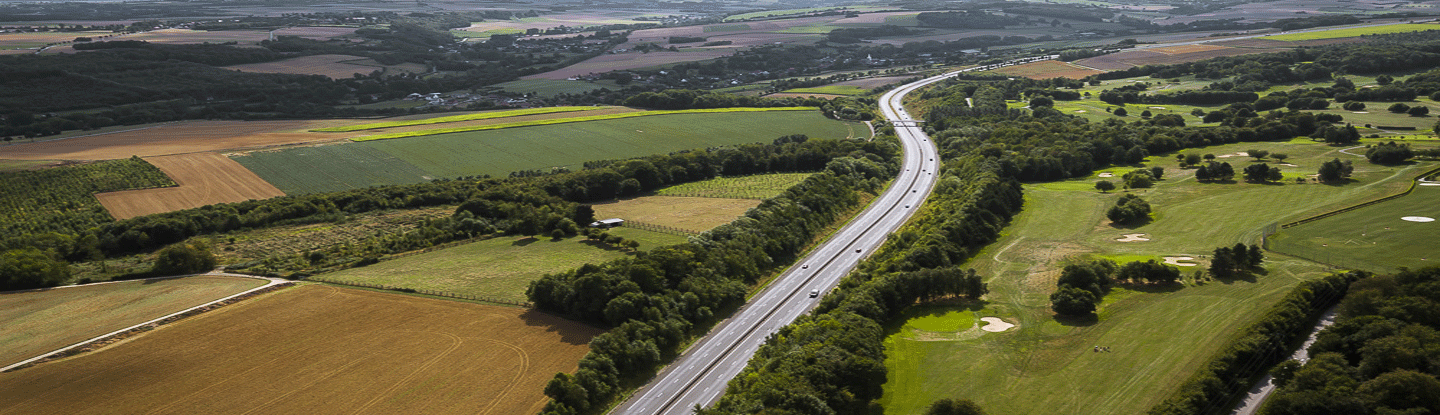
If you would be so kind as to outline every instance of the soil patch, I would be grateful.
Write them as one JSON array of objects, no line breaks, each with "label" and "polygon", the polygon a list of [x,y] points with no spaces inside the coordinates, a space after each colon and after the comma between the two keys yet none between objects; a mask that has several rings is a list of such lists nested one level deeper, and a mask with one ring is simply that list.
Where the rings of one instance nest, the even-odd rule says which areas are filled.
[{"label": "soil patch", "polygon": [[1121,238],[1114,239],[1119,242],[1128,242],[1149,241],[1149,238],[1145,237],[1148,234],[1140,233],[1134,234],[1126,234]]}]

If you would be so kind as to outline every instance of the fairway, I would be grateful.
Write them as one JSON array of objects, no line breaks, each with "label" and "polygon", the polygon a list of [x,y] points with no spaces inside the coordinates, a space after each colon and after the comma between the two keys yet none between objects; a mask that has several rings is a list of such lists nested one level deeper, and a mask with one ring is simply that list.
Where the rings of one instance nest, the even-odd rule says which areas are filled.
[{"label": "fairway", "polygon": [[1401,219],[1408,217],[1440,218],[1440,186],[1417,186],[1414,192],[1406,196],[1340,214],[1280,231],[1269,239],[1269,248],[1284,253],[1344,267],[1380,273],[1394,272],[1397,267],[1418,268],[1440,264],[1440,252],[1435,251],[1435,239],[1440,233],[1440,222],[1425,222]]},{"label": "fairway", "polygon": [[178,322],[99,351],[0,375],[0,413],[191,413],[224,414],[262,413],[353,414],[436,413],[510,414],[537,413],[547,399],[541,390],[557,371],[573,372],[589,341],[599,330],[538,312],[353,289],[306,285],[265,295]]},{"label": "fairway", "polygon": [[[363,267],[348,269],[321,275],[321,279],[447,292],[456,294],[489,297],[518,303],[528,301],[524,292],[529,284],[544,275],[573,269],[585,264],[597,264],[634,254],[629,251],[575,237],[557,241],[547,238],[504,236],[421,254],[398,258]],[[642,250],[684,242],[683,237],[620,227],[610,232],[640,242]]]},{"label": "fairway", "polygon": [[173,313],[263,285],[264,281],[258,279],[214,276],[197,276],[183,278],[122,282],[69,287],[19,293],[0,294],[0,366],[5,366],[91,338]]},{"label": "fairway", "polygon": [[[1217,154],[1240,170],[1254,159],[1235,154],[1251,148],[1290,154],[1284,184],[1197,183],[1191,170],[1176,169],[1173,154],[1154,155],[1146,165],[1165,167],[1165,175],[1155,188],[1135,190],[1156,210],[1151,223],[1134,227],[1112,227],[1103,213],[1122,192],[1100,193],[1092,188],[1098,177],[1025,185],[1025,207],[998,241],[976,255],[967,265],[986,277],[991,292],[979,308],[931,309],[891,331],[886,341],[888,378],[881,401],[887,414],[918,414],[939,398],[971,398],[992,414],[1047,413],[1126,414],[1143,413],[1168,395],[1259,313],[1269,308],[1300,281],[1325,275],[1324,265],[1272,254],[1265,260],[1268,273],[1249,279],[1165,287],[1117,287],[1103,300],[1096,322],[1062,323],[1053,317],[1048,300],[1061,267],[1076,260],[1100,257],[1128,261],[1190,255],[1202,268],[1215,247],[1258,242],[1262,229],[1268,224],[1301,218],[1401,191],[1424,166],[1379,166],[1304,139],[1287,142],[1242,143],[1187,150],[1183,153]],[[1294,184],[1294,177],[1313,174],[1319,162],[1337,157],[1355,162],[1355,181],[1344,185]],[[975,318],[997,317],[1018,326],[1007,331],[993,334],[948,322],[969,313]],[[1144,234],[1146,241],[1120,242],[1125,234]],[[1187,277],[1198,268],[1186,267],[1180,270]],[[1110,352],[1094,352],[1094,346],[1110,347]],[[1106,169],[1118,175],[1131,168]],[[927,325],[938,329],[914,331]]]}]

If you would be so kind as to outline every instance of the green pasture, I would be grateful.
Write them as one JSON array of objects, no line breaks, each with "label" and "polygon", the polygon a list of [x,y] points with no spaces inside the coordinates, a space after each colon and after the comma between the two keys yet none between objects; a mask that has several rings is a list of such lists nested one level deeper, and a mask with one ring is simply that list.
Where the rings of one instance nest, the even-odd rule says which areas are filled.
[{"label": "green pasture", "polygon": [[[596,264],[634,254],[629,249],[617,248],[578,237],[555,240],[548,238],[502,236],[468,244],[385,261],[364,267],[348,269],[321,275],[323,279],[440,291],[458,294],[488,297],[517,302],[527,301],[524,292],[530,283],[544,275],[576,268],[587,263]],[[610,233],[640,242],[642,250],[685,242],[684,237],[629,228],[615,228]]]},{"label": "green pasture", "polygon": [[706,33],[740,31],[749,30],[752,28],[747,24],[722,24],[720,25],[715,25],[705,26],[703,30]]},{"label": "green pasture", "polygon": [[530,80],[517,80],[493,85],[489,88],[499,88],[506,92],[521,94],[532,94],[543,97],[551,97],[561,94],[581,94],[605,88],[620,89],[613,80],[589,81],[553,80],[543,79],[534,79]]},{"label": "green pasture", "polygon": [[0,365],[9,365],[78,342],[241,292],[265,284],[259,279],[210,276],[98,284],[0,295]]},{"label": "green pasture", "polygon": [[1440,222],[1422,222],[1406,221],[1401,218],[1414,216],[1440,219],[1440,186],[1417,186],[1414,192],[1406,196],[1340,214],[1284,230],[1271,237],[1268,242],[1270,250],[1339,266],[1377,272],[1392,272],[1399,267],[1417,268],[1436,265],[1440,260],[1440,253],[1434,249],[1436,236],[1440,234]]},{"label": "green pasture", "polygon": [[3,172],[19,170],[28,170],[48,165],[52,161],[40,160],[0,160],[0,172]]},{"label": "green pasture", "polygon": [[1368,27],[1342,28],[1313,32],[1286,34],[1262,37],[1264,39],[1282,41],[1296,41],[1354,37],[1368,35],[1402,33],[1440,29],[1440,24],[1398,24]]},{"label": "green pasture", "polygon": [[[999,317],[1018,326],[1002,334],[974,332],[977,336],[918,337],[895,331],[887,340],[889,378],[882,401],[887,414],[918,413],[939,398],[971,398],[991,413],[1057,413],[1124,414],[1143,413],[1185,381],[1186,377],[1229,341],[1236,330],[1248,324],[1302,280],[1324,275],[1324,265],[1271,253],[1265,265],[1269,272],[1248,279],[1188,281],[1186,286],[1117,288],[1106,297],[1095,321],[1057,321],[1047,306],[1059,268],[1069,262],[1104,257],[1121,263],[1190,255],[1198,266],[1180,268],[1186,276],[1207,265],[1206,258],[1215,247],[1258,242],[1265,225],[1301,218],[1402,191],[1425,166],[1377,166],[1359,157],[1339,153],[1340,149],[1302,139],[1283,142],[1241,143],[1182,151],[1221,155],[1239,171],[1255,159],[1234,154],[1253,148],[1285,153],[1296,167],[1281,166],[1289,175],[1313,174],[1321,161],[1338,158],[1355,161],[1354,181],[1343,185],[1303,184],[1198,183],[1190,169],[1177,169],[1173,154],[1156,155],[1147,160],[1147,166],[1165,166],[1165,176],[1154,188],[1131,190],[1149,201],[1155,212],[1150,223],[1131,227],[1114,227],[1103,216],[1123,191],[1100,193],[1092,188],[1097,176],[1051,183],[1025,185],[1025,208],[1006,229],[1000,240],[978,253],[968,265],[986,277],[991,292],[982,304],[950,310],[982,317]],[[1123,234],[1142,233],[1150,241],[1118,243]],[[1103,170],[1119,176],[1134,167],[1116,167]],[[1108,346],[1112,352],[1093,352],[1093,346]]]},{"label": "green pasture", "polygon": [[817,87],[799,88],[783,91],[784,93],[816,94],[846,95],[850,96],[857,95],[862,95],[870,92],[868,89],[850,85],[828,85]]},{"label": "green pasture", "polygon": [[231,158],[289,195],[327,192],[386,185],[419,183],[435,178],[413,165],[374,147],[350,144],[292,148],[276,151],[253,152],[243,156],[232,156]]},{"label": "green pasture", "polygon": [[730,177],[723,177],[671,186],[658,190],[655,194],[663,196],[707,197],[720,198],[753,199],[768,199],[779,195],[791,187],[802,182],[814,173],[778,173],[771,174]]},{"label": "green pasture", "polygon": [[629,158],[692,149],[771,141],[783,135],[802,134],[817,138],[843,138],[861,134],[864,126],[825,118],[816,111],[776,111],[744,113],[696,113],[593,121],[321,146],[293,148],[270,152],[257,152],[233,158],[289,195],[360,188],[377,185],[414,183],[432,179],[487,175],[502,177],[516,171],[562,167],[578,172],[586,161]]}]

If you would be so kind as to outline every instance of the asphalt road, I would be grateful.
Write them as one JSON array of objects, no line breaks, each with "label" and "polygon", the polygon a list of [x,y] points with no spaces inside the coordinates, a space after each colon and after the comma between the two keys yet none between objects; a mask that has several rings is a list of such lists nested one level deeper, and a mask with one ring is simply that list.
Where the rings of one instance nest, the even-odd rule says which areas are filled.
[{"label": "asphalt road", "polygon": [[880,246],[891,232],[899,228],[928,196],[935,182],[939,164],[935,147],[900,104],[902,97],[911,91],[956,74],[952,72],[902,86],[882,96],[882,111],[895,128],[904,149],[902,171],[890,187],[863,212],[824,243],[779,277],[749,303],[695,344],[647,385],[611,413],[618,414],[689,414],[697,406],[709,406],[723,394],[727,382],[739,373],[769,335],[812,309],[821,298],[809,296],[814,289],[823,294],[832,288],[862,260]]}]

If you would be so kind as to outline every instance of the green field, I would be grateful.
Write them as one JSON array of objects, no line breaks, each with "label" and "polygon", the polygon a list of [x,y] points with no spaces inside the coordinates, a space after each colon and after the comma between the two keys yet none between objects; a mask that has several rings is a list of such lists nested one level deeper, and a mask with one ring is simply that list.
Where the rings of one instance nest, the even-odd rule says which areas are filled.
[{"label": "green field", "polygon": [[[999,241],[984,249],[968,265],[987,277],[991,292],[979,309],[927,310],[927,317],[999,317],[1018,326],[1004,333],[965,331],[947,336],[916,336],[913,330],[897,327],[886,341],[889,378],[881,404],[892,414],[918,413],[940,397],[976,400],[989,413],[1054,413],[1127,414],[1142,413],[1163,399],[1255,316],[1285,295],[1297,282],[1325,274],[1323,265],[1271,253],[1265,265],[1269,272],[1252,279],[1192,282],[1183,287],[1117,288],[1107,295],[1095,322],[1063,323],[1055,319],[1047,304],[1058,270],[1069,261],[1096,257],[1124,261],[1160,259],[1166,256],[1192,256],[1202,268],[1214,247],[1257,242],[1265,225],[1300,218],[1403,190],[1423,166],[1378,167],[1330,146],[1305,141],[1246,143],[1188,150],[1184,153],[1230,155],[1254,148],[1289,154],[1294,167],[1282,167],[1289,175],[1313,174],[1320,161],[1338,157],[1356,161],[1355,181],[1345,185],[1299,184],[1197,183],[1191,170],[1175,169],[1174,154],[1156,155],[1147,162],[1166,168],[1165,178],[1154,189],[1134,190],[1150,202],[1155,211],[1153,222],[1133,228],[1113,228],[1102,215],[1121,192],[1099,193],[1092,188],[1097,177],[1025,186],[1026,205]],[[1131,233],[1144,233],[1149,242],[1120,242],[1116,239]],[[1253,158],[1234,156],[1220,159],[1242,169]],[[928,325],[927,321],[911,319],[909,327]],[[1094,353],[1093,346],[1111,347],[1111,352]],[[1181,267],[1187,276],[1200,267]],[[1131,168],[1107,169],[1119,175]]]},{"label": "green field", "polygon": [[738,31],[749,30],[750,26],[747,24],[723,24],[721,25],[717,25],[705,26],[703,30],[705,33]]},{"label": "green field", "polygon": [[581,106],[568,106],[564,107],[547,107],[512,110],[492,111],[449,116],[397,121],[392,121],[323,128],[310,130],[316,132],[347,132],[396,127],[439,124],[444,123],[493,119],[543,114],[584,111],[600,109],[605,107]]},{"label": "green field", "polygon": [[783,91],[784,93],[817,94],[848,95],[861,95],[870,92],[868,89],[850,85],[828,85],[826,86],[803,88],[799,88]]},{"label": "green field", "polygon": [[1261,39],[1284,41],[1297,41],[1353,37],[1369,35],[1401,33],[1440,29],[1440,25],[1432,24],[1396,24],[1390,25],[1338,29],[1313,32],[1286,34],[1262,37]]},{"label": "green field", "polygon": [[1393,272],[1398,267],[1418,268],[1435,265],[1440,259],[1440,252],[1435,251],[1435,237],[1440,234],[1440,222],[1417,222],[1400,219],[1413,216],[1440,219],[1440,186],[1417,186],[1414,192],[1407,196],[1358,209],[1284,230],[1274,235],[1268,240],[1269,248],[1276,251],[1339,266],[1381,273]]},{"label": "green field", "polygon": [[487,88],[499,88],[506,92],[521,94],[532,94],[544,97],[552,97],[559,94],[581,94],[604,88],[615,90],[620,88],[613,80],[585,81],[534,79],[532,80],[518,80],[492,85]]},{"label": "green field", "polygon": [[768,199],[779,195],[788,189],[808,178],[812,173],[780,173],[772,174],[731,177],[724,177],[667,187],[656,191],[656,195],[669,196],[702,197],[748,199]]},{"label": "green field", "polygon": [[732,15],[725,18],[724,21],[735,21],[760,18],[777,17],[794,15],[824,11],[840,9],[845,7],[816,7],[814,8],[792,9],[763,11]]},{"label": "green field", "polygon": [[[587,263],[596,264],[634,254],[630,251],[594,243],[583,237],[573,237],[558,241],[547,238],[504,236],[421,254],[381,262],[373,265],[320,275],[321,279],[388,285],[397,287],[440,291],[458,294],[487,297],[516,302],[526,302],[525,290],[531,282],[544,275],[576,268]],[[628,228],[615,228],[610,233],[640,242],[642,250],[685,242],[685,237]]]},{"label": "green field", "polygon": [[921,25],[918,19],[918,14],[913,14],[889,16],[885,18],[885,25],[906,26],[912,27]]},{"label": "green field", "polygon": [[289,195],[327,192],[386,185],[420,183],[434,178],[415,166],[372,146],[349,144],[293,148],[276,151],[254,152],[244,156],[230,157]]},{"label": "green field", "polygon": [[516,171],[562,167],[580,171],[585,161],[638,157],[684,150],[770,141],[783,135],[803,134],[816,138],[844,138],[860,134],[864,126],[827,119],[814,111],[777,111],[773,112],[686,114],[644,117],[494,130],[299,148],[254,153],[233,158],[289,195],[359,188],[377,185],[414,183],[432,179],[487,175],[502,177]]},{"label": "green field", "polygon": [[0,366],[12,364],[59,348],[263,285],[265,281],[248,278],[201,276],[172,279],[119,282],[18,293],[0,294]]},{"label": "green field", "polygon": [[431,129],[371,135],[351,138],[351,140],[357,142],[417,137],[458,133],[506,129],[561,124],[624,119],[629,118],[672,115],[738,113],[789,111],[811,111],[815,109],[811,107],[780,107],[750,108],[742,107],[740,108],[690,109],[686,110],[659,110],[558,118],[469,126]]}]

